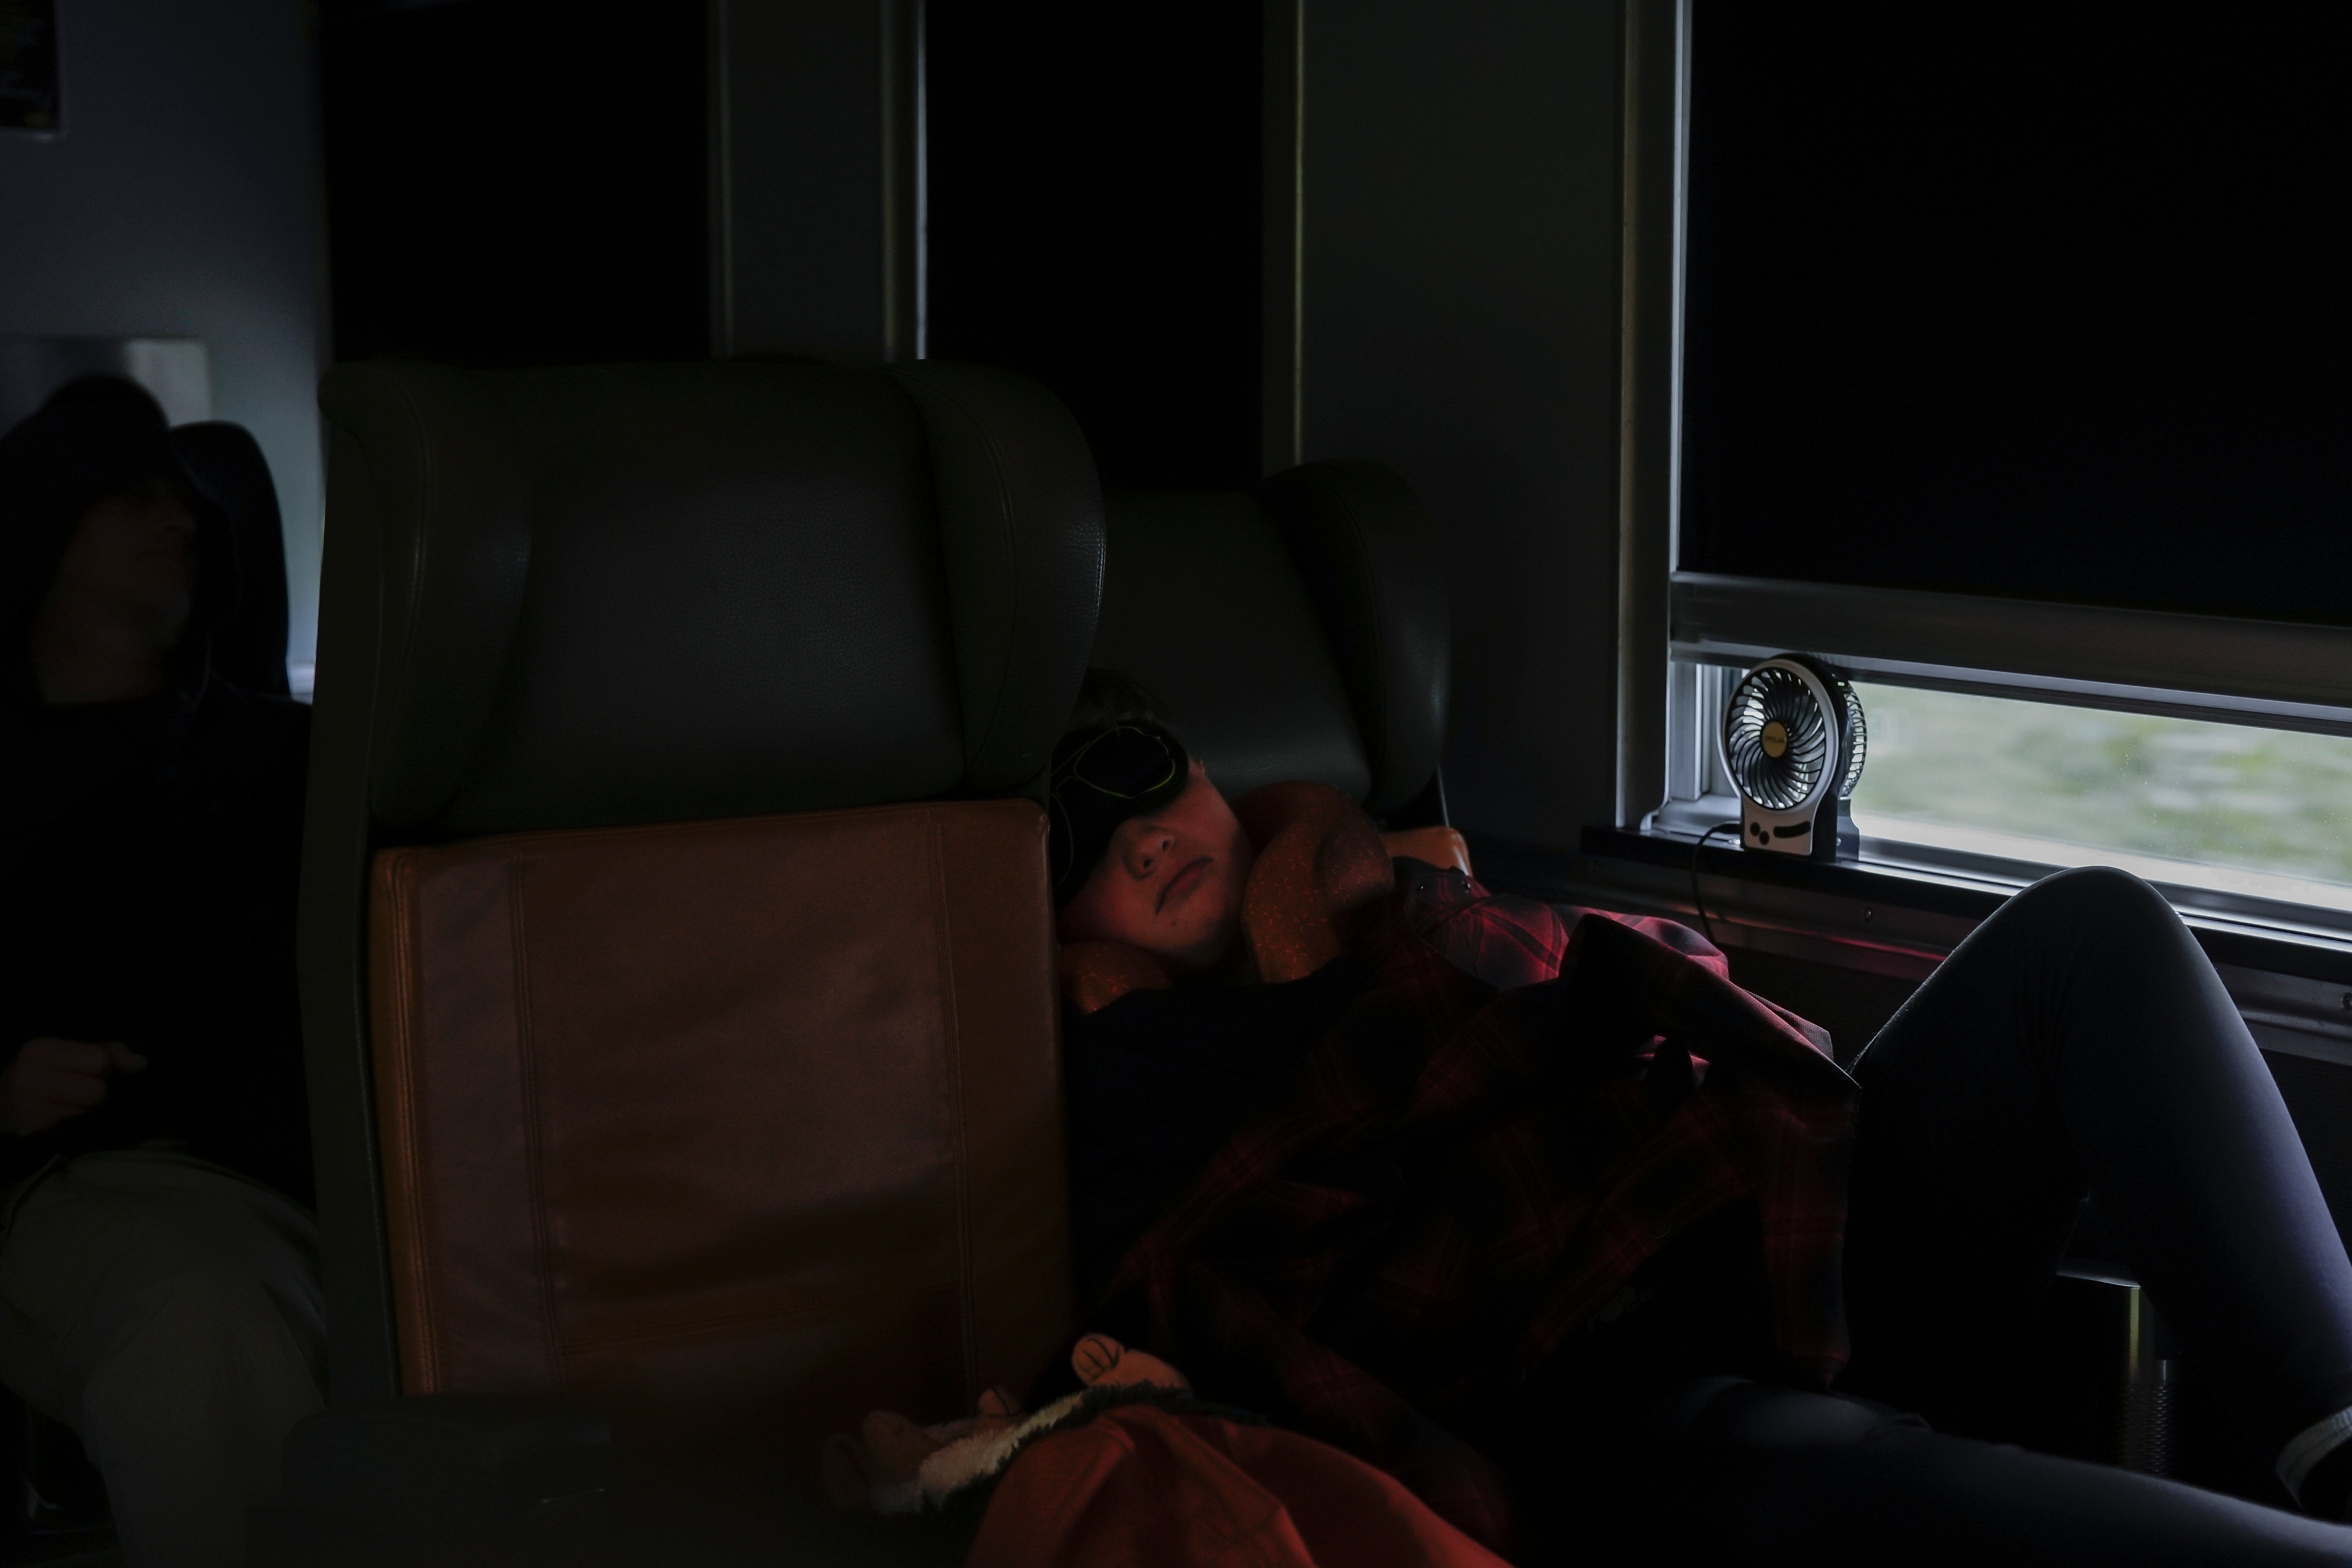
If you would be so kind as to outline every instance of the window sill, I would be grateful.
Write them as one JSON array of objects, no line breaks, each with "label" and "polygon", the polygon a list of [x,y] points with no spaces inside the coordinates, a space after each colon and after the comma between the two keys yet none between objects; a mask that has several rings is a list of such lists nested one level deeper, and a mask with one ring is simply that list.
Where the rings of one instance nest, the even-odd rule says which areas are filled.
[{"label": "window sill", "polygon": [[[1759,856],[1724,841],[1730,836],[1719,834],[1707,847],[1708,865],[1743,868],[1769,861],[1825,873],[1844,870],[1904,881],[1977,889],[2000,900],[2065,867],[2061,864],[1864,834],[1859,858],[1823,866],[1797,857]],[[2352,952],[2352,910],[2168,879],[2155,858],[2119,855],[2116,859],[2158,888],[2192,927],[2203,927]],[[1654,815],[1652,828],[1635,837],[1688,847],[1696,845],[1711,826],[1739,821],[1741,806],[1736,796],[1719,795],[1695,801],[1675,801]],[[1713,859],[1718,844],[1727,851],[1724,863]]]},{"label": "window sill", "polygon": [[[2010,897],[2053,868],[1958,855],[1866,837],[1857,860],[1825,863],[1748,851],[1720,836],[1702,847],[1705,828],[1738,817],[1736,799],[1677,803],[1644,831],[1589,826],[1575,853],[1471,834],[1474,865],[1487,886],[1531,897],[1674,919],[1707,929],[1717,944],[1910,981],[1923,981],[1969,932]],[[2334,911],[2161,886],[2223,978],[2263,1047],[2352,1065],[2352,916],[2338,926]]]}]

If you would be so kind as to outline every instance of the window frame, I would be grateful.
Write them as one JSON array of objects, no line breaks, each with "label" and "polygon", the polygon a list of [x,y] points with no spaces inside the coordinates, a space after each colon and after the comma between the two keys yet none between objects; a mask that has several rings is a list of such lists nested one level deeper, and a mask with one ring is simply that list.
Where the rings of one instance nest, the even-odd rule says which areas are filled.
[{"label": "window frame", "polygon": [[[1629,0],[1625,14],[1623,300],[1622,310],[1619,638],[1618,829],[1690,841],[1739,805],[1717,757],[1712,731],[1736,671],[1784,650],[1815,653],[1858,679],[1891,684],[2352,736],[2352,628],[2090,605],[1741,577],[1680,571],[1681,393],[1691,0]],[[2352,925],[2316,907],[2238,898],[2177,884],[2164,889],[2183,912],[2273,931],[2288,940],[2342,941]],[[1864,841],[1863,864],[1895,875],[1957,876],[1989,886],[2015,888],[2046,868],[1875,838]]]}]

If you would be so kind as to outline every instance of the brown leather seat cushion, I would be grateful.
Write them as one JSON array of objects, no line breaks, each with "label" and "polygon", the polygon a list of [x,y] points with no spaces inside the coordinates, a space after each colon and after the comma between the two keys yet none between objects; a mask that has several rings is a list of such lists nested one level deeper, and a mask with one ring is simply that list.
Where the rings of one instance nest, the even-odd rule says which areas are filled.
[{"label": "brown leather seat cushion", "polygon": [[404,1392],[457,1389],[562,1394],[614,1415],[628,1463],[658,1471],[707,1464],[715,1454],[813,1473],[821,1437],[879,1406],[934,1420],[965,1413],[986,1386],[1026,1384],[1066,1331],[1070,1310],[1053,941],[1041,811],[1024,800],[887,807],[703,824],[519,835],[377,855],[373,878],[371,986],[376,1079]]}]

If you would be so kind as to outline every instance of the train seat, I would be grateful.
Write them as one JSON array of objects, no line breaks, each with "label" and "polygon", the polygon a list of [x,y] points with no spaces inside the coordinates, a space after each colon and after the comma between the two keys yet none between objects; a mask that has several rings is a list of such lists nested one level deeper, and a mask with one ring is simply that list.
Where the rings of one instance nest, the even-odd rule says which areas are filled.
[{"label": "train seat", "polygon": [[180,460],[222,507],[229,518],[238,571],[238,602],[233,619],[215,633],[211,656],[215,672],[252,691],[280,696],[290,694],[288,670],[289,606],[280,507],[270,468],[258,443],[244,426],[226,421],[205,421],[174,426],[170,437]]},{"label": "train seat", "polygon": [[1024,1385],[1067,1328],[1069,1265],[1044,813],[1013,792],[1040,773],[1075,699],[1092,640],[1101,568],[1101,501],[1084,440],[1051,396],[1009,373],[929,363],[886,372],[743,363],[484,374],[405,363],[338,369],[320,394],[331,439],[323,627],[300,955],[320,1175],[334,1406],[290,1440],[286,1505],[256,1512],[256,1561],[327,1560],[347,1536],[516,1520],[603,1477],[601,1423],[610,1422],[620,1487],[651,1498],[744,1498],[815,1479],[819,1442],[878,1405],[948,1419],[993,1384]]},{"label": "train seat", "polygon": [[1451,675],[1451,612],[1433,528],[1401,477],[1373,462],[1327,459],[1278,473],[1247,492],[1114,492],[1106,499],[1107,566],[1092,662],[1133,677],[1164,702],[1170,721],[1229,797],[1274,783],[1307,779],[1339,787],[1394,830],[1391,851],[1468,869],[1466,847],[1444,821],[1437,765],[1446,730]]}]

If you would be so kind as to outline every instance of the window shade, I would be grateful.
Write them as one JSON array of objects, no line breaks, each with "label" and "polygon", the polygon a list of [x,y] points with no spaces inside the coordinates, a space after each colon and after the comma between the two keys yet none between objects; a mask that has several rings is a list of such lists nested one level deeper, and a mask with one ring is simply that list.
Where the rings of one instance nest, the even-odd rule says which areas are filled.
[{"label": "window shade", "polygon": [[2352,183],[2351,6],[2267,5],[2182,11],[2135,6],[1695,3],[1691,44],[1682,505],[1677,564],[1685,571],[1992,594],[2352,624],[2352,277],[2345,243]]}]

